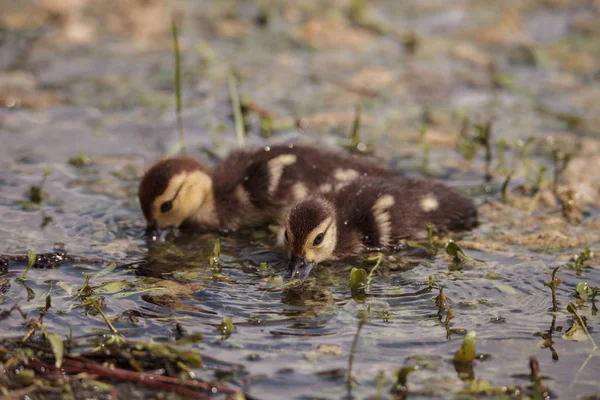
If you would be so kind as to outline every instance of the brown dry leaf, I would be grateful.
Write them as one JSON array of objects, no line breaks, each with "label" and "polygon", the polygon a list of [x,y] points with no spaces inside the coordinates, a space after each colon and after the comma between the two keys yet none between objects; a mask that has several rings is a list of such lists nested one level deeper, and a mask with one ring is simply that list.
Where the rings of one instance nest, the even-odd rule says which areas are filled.
[{"label": "brown dry leaf", "polygon": [[381,67],[368,67],[362,69],[352,76],[349,81],[350,85],[352,86],[364,88],[370,90],[380,90],[389,86],[394,81],[394,76],[391,70]]},{"label": "brown dry leaf", "polygon": [[88,19],[84,17],[84,11],[89,3],[87,0],[35,0],[36,11],[44,14],[46,20],[57,21],[61,29],[61,38],[77,43],[88,43],[95,38],[95,29]]},{"label": "brown dry leaf", "polygon": [[500,15],[499,19],[494,23],[489,26],[466,33],[471,38],[481,41],[504,45],[526,44],[530,44],[532,41],[531,35],[525,29],[519,8],[514,7],[504,9]]},{"label": "brown dry leaf", "polygon": [[600,176],[589,171],[596,171],[600,170],[600,158],[596,155],[589,156],[579,156],[572,159],[567,166],[563,174],[564,181],[567,187],[574,191],[576,198],[584,204],[592,204],[599,208],[600,204]]},{"label": "brown dry leaf", "polygon": [[[317,113],[302,117],[300,122],[303,127],[319,127],[324,126],[326,127],[344,125],[350,126],[353,122],[355,117],[355,112],[346,112],[341,111],[337,112],[329,112]],[[370,121],[370,117],[363,111],[361,115],[361,122],[366,123]]]},{"label": "brown dry leaf", "polygon": [[[578,34],[585,35],[591,37],[600,37],[600,25],[598,22],[598,14],[586,14],[584,15],[575,16],[570,22],[569,25],[569,29],[573,32]],[[600,7],[600,0],[599,5]]]},{"label": "brown dry leaf", "polygon": [[243,20],[233,19],[227,19],[214,22],[214,29],[217,34],[221,36],[226,37],[232,38],[239,37],[246,35],[251,31],[251,26],[247,22]]},{"label": "brown dry leaf", "polygon": [[155,37],[164,35],[170,28],[169,14],[166,2],[159,0],[112,0],[113,8],[117,11],[111,15],[112,19],[108,22],[112,25],[113,30],[123,33],[127,33],[139,40],[147,40]]},{"label": "brown dry leaf", "polygon": [[461,240],[460,243],[461,248],[471,250],[475,250],[485,252],[504,251],[506,250],[505,246],[499,243],[491,241],[482,242],[476,241],[469,241]]},{"label": "brown dry leaf", "polygon": [[356,50],[362,49],[373,36],[363,29],[349,27],[344,19],[337,17],[331,16],[320,19],[314,19],[305,23],[297,34],[297,39],[309,46],[316,48],[344,48]]},{"label": "brown dry leaf", "polygon": [[0,107],[14,108],[44,109],[62,102],[62,97],[58,94],[46,91],[38,90],[37,91],[24,93],[22,92],[0,91]]},{"label": "brown dry leaf", "polygon": [[598,70],[599,66],[598,60],[597,56],[585,51],[570,51],[563,56],[559,58],[561,66],[564,70],[576,73],[590,74],[594,73]]},{"label": "brown dry leaf", "polygon": [[455,58],[481,67],[488,68],[492,65],[492,60],[490,56],[485,52],[479,49],[474,45],[470,43],[463,43],[458,44],[451,49],[450,55]]},{"label": "brown dry leaf", "polygon": [[311,361],[316,361],[325,357],[330,356],[340,356],[344,353],[342,349],[339,345],[331,344],[319,344],[316,350],[309,351],[304,354],[305,358]]}]

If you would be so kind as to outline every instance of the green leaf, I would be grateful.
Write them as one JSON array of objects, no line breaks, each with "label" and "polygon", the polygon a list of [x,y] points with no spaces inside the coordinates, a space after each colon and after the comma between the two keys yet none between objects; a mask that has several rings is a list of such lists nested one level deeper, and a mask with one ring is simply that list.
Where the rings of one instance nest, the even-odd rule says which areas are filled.
[{"label": "green leaf", "polygon": [[588,338],[577,319],[573,319],[573,325],[568,329],[562,337],[562,338],[567,340],[584,341],[588,339]]},{"label": "green leaf", "polygon": [[465,337],[462,344],[460,349],[455,353],[454,360],[456,362],[462,363],[467,362],[472,362],[476,357],[476,335],[475,331],[470,331]]},{"label": "green leaf", "polygon": [[36,253],[34,251],[30,250],[28,252],[28,265],[26,269],[20,277],[19,279],[23,281],[24,280],[25,280],[27,275],[34,265],[36,261],[37,257]]},{"label": "green leaf", "polygon": [[576,286],[576,291],[581,299],[584,301],[587,301],[590,294],[591,294],[591,290],[588,287],[588,286],[587,282],[579,282]]},{"label": "green leaf", "polygon": [[146,292],[152,291],[169,290],[166,288],[160,287],[156,287],[154,288],[150,288],[138,290],[137,291],[123,292],[114,293],[111,297],[118,298],[125,298],[134,295]]},{"label": "green leaf", "polygon": [[53,333],[46,333],[46,337],[50,343],[50,345],[55,357],[55,367],[60,368],[62,364],[64,349],[63,341],[59,337],[59,336]]},{"label": "green leaf", "polygon": [[514,295],[518,294],[517,290],[516,290],[512,287],[506,284],[497,281],[493,281],[492,283],[496,288],[504,293]]},{"label": "green leaf", "polygon": [[97,294],[111,294],[121,292],[131,287],[133,285],[125,280],[120,281],[108,282],[101,285],[97,287],[92,289],[92,293]]},{"label": "green leaf", "polygon": [[199,333],[195,333],[184,337],[172,343],[174,345],[187,345],[195,343],[203,340],[203,335]]},{"label": "green leaf", "polygon": [[445,250],[447,254],[453,257],[459,257],[459,254],[463,255],[465,254],[463,250],[453,241],[449,241],[446,246]]},{"label": "green leaf", "polygon": [[221,247],[220,244],[220,240],[221,239],[217,238],[214,245],[213,252],[210,259],[210,267],[214,270],[219,270],[219,263]]},{"label": "green leaf", "polygon": [[114,263],[109,264],[109,265],[98,272],[92,275],[94,277],[98,277],[106,275],[116,269],[117,265],[117,264],[113,262]]},{"label": "green leaf", "polygon": [[351,290],[359,290],[363,289],[366,285],[367,279],[367,274],[364,269],[360,268],[353,267],[350,274],[350,286]]},{"label": "green leaf", "polygon": [[57,286],[65,291],[69,296],[72,295],[73,290],[73,286],[65,282],[61,282],[63,281],[57,283]]},{"label": "green leaf", "polygon": [[233,322],[231,318],[229,317],[224,317],[220,325],[217,329],[220,331],[222,340],[225,340],[229,338],[233,332],[234,328]]}]

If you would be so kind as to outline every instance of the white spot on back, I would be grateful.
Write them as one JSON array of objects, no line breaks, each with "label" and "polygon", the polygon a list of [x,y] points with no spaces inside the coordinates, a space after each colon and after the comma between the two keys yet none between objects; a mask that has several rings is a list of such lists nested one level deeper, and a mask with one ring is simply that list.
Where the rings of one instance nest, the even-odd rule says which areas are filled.
[{"label": "white spot on back", "polygon": [[388,209],[395,204],[395,198],[391,195],[387,194],[382,196],[376,201],[372,207],[372,209],[379,235],[379,245],[384,247],[390,244],[392,229],[391,215]]},{"label": "white spot on back", "polygon": [[249,195],[247,191],[244,189],[242,185],[237,185],[235,189],[235,196],[236,198],[240,203],[245,205],[250,203]]},{"label": "white spot on back", "polygon": [[439,207],[439,202],[438,200],[433,193],[429,193],[420,200],[419,204],[421,208],[424,212],[431,212],[437,210]]},{"label": "white spot on back", "polygon": [[296,155],[289,154],[285,154],[276,157],[272,159],[268,162],[269,176],[269,183],[267,191],[269,195],[273,195],[278,187],[284,168],[296,162]]},{"label": "white spot on back", "polygon": [[318,191],[322,193],[326,193],[331,192],[333,188],[331,184],[329,183],[325,183],[327,184],[323,184],[318,187]]},{"label": "white spot on back", "polygon": [[294,200],[298,201],[303,200],[308,196],[308,189],[306,185],[300,182],[296,182],[292,187],[292,193]]},{"label": "white spot on back", "polygon": [[350,169],[336,168],[333,173],[333,175],[336,180],[345,182],[354,180],[355,179],[360,175],[356,170]]}]

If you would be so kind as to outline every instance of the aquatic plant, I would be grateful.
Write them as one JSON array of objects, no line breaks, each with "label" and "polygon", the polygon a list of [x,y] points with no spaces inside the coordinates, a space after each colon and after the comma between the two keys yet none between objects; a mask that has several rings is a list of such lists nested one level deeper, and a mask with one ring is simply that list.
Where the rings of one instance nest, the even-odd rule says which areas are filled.
[{"label": "aquatic plant", "polygon": [[29,202],[35,205],[39,205],[44,200],[48,198],[48,194],[42,190],[49,175],[51,175],[53,171],[49,168],[45,168],[43,171],[43,175],[39,185],[35,185],[31,186],[28,194],[28,198]]},{"label": "aquatic plant", "polygon": [[556,296],[556,290],[558,287],[562,282],[562,281],[556,274],[560,267],[556,267],[551,273],[551,281],[545,283],[545,286],[549,287],[551,290],[553,308],[553,312],[557,312],[558,308]]},{"label": "aquatic plant", "polygon": [[237,82],[235,77],[232,71],[230,70],[227,75],[230,98],[232,110],[234,118],[234,122],[236,137],[237,137],[238,145],[243,146],[245,143],[246,134],[245,129],[245,125],[239,96],[237,88]]},{"label": "aquatic plant", "polygon": [[172,149],[171,153],[185,152],[185,142],[181,112],[182,111],[181,74],[181,63],[180,50],[178,38],[178,32],[177,25],[173,19],[171,22],[171,27],[174,49],[174,58],[175,66],[174,70],[175,90],[176,116],[179,141],[174,149]]},{"label": "aquatic plant", "polygon": [[223,318],[220,324],[217,328],[219,331],[221,336],[221,340],[226,340],[230,337],[234,330],[234,325],[232,320],[230,317],[226,317],[224,318]]},{"label": "aquatic plant", "polygon": [[475,331],[469,331],[465,337],[459,350],[457,350],[454,356],[454,363],[470,363],[474,361],[476,357],[476,335]]}]

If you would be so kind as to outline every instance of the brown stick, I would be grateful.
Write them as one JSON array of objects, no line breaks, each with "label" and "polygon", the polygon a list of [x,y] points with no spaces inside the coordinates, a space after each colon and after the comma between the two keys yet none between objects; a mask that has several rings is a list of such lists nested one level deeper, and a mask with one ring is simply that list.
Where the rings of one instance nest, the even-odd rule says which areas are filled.
[{"label": "brown stick", "polygon": [[[209,399],[205,396],[188,389],[182,388],[181,385],[200,389],[208,391],[215,389],[220,392],[227,393],[235,393],[235,390],[223,385],[214,385],[193,380],[182,381],[177,378],[151,374],[143,372],[136,372],[118,368],[111,368],[92,363],[75,361],[70,359],[64,359],[62,368],[56,368],[55,366],[38,362],[31,362],[27,365],[33,368],[43,368],[53,370],[58,370],[71,373],[78,373],[85,372],[106,378],[132,382],[161,388],[167,390],[175,391],[186,396],[193,396],[199,399]],[[181,392],[180,389],[184,389],[185,393]]]}]

